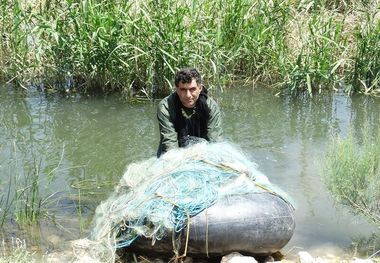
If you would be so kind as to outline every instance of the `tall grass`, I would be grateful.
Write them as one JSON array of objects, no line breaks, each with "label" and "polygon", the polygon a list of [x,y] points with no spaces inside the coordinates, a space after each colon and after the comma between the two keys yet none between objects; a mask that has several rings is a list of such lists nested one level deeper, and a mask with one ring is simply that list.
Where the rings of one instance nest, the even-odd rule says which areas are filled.
[{"label": "tall grass", "polygon": [[317,10],[326,9],[334,11],[341,13],[345,13],[350,12],[358,8],[366,7],[368,8],[370,4],[375,4],[376,2],[377,1],[365,0],[343,0],[345,1],[337,0],[316,0],[312,1],[299,1],[299,5],[304,7],[307,6],[307,8],[315,11]]},{"label": "tall grass", "polygon": [[293,50],[291,55],[287,59],[283,65],[282,71],[285,80],[282,84],[292,93],[297,93],[305,90],[312,95],[315,91],[319,92],[324,89],[336,88],[340,83],[343,77],[342,74],[344,60],[343,55],[346,47],[347,39],[343,34],[344,19],[339,19],[329,16],[329,12],[325,11],[326,15],[321,15],[321,13],[304,16],[295,25],[298,29],[299,34],[292,37],[300,37],[298,44]]},{"label": "tall grass", "polygon": [[115,1],[95,0],[73,1],[35,1],[31,2],[2,0],[0,4],[2,15],[0,27],[2,31],[0,64],[4,68],[0,77],[9,82],[16,81],[25,87],[31,83],[36,83],[47,89],[112,92],[119,91],[127,96],[140,95],[149,97],[168,92],[172,85],[174,73],[179,68],[192,65],[202,71],[209,86],[221,86],[232,80],[251,80],[270,85],[286,92],[297,93],[306,90],[310,95],[316,91],[336,89],[342,85],[352,87],[350,91],[371,93],[377,90],[378,69],[377,54],[378,23],[372,10],[377,10],[379,4],[368,0],[346,1],[333,1],[327,0],[313,1],[215,0],[209,1],[203,0]]},{"label": "tall grass", "polygon": [[31,20],[32,16],[30,11],[22,6],[21,1],[10,1],[2,0],[0,4],[2,16],[1,23],[1,63],[3,72],[1,77],[14,82],[24,87],[24,83],[29,81],[29,78],[33,76],[32,69],[35,65],[31,56],[34,54],[30,52],[30,44],[31,38],[33,26],[31,24]]},{"label": "tall grass", "polygon": [[380,93],[380,23],[376,17],[376,13],[366,13],[363,25],[357,29],[355,36],[357,44],[354,56],[355,63],[353,68],[352,85],[353,91],[362,90],[366,93]]},{"label": "tall grass", "polygon": [[366,126],[361,132],[362,140],[356,139],[352,132],[345,138],[340,138],[336,139],[330,148],[325,160],[324,167],[324,177],[326,184],[338,203],[350,207],[354,213],[364,215],[371,221],[380,228],[380,158],[380,130],[375,134]]}]

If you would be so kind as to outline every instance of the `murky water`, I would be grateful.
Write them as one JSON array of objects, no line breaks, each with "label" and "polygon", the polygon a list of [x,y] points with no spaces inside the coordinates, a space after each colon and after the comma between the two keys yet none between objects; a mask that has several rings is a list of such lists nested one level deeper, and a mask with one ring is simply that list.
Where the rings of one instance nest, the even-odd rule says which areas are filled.
[{"label": "murky water", "polygon": [[[53,95],[46,96],[35,91],[22,94],[3,87],[0,92],[0,188],[1,220],[7,205],[7,188],[18,189],[19,197],[28,182],[24,179],[36,174],[39,183],[38,194],[44,208],[48,208],[49,220],[43,220],[38,227],[19,228],[14,221],[15,215],[26,204],[15,200],[12,204],[13,210],[8,211],[1,236],[7,244],[14,237],[24,239],[28,248],[44,253],[62,249],[71,240],[86,236],[90,229],[89,224],[96,206],[111,193],[128,164],[155,155],[158,143],[158,128],[155,115],[156,102],[127,103],[116,96],[104,97],[83,97],[76,95],[64,97]],[[250,159],[254,160],[271,181],[287,191],[296,203],[296,230],[292,239],[282,252],[290,255],[302,249],[326,252],[326,247],[337,249],[335,253],[350,246],[353,240],[359,237],[369,237],[375,229],[362,218],[352,216],[347,210],[333,204],[332,198],[321,180],[321,161],[332,136],[346,134],[350,126],[359,128],[367,121],[373,126],[378,126],[380,110],[380,100],[363,96],[348,97],[343,94],[319,95],[312,99],[296,99],[275,97],[268,89],[239,88],[226,89],[223,93],[215,92],[213,97],[219,102],[223,113],[225,138],[240,147]],[[8,200],[15,196],[13,190]]]}]

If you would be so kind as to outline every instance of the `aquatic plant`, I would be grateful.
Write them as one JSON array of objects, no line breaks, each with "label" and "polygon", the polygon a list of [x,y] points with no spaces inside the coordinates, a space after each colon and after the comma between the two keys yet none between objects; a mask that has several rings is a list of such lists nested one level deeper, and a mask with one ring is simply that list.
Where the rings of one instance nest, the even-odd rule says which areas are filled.
[{"label": "aquatic plant", "polygon": [[0,213],[0,226],[2,227],[13,214],[16,220],[19,224],[28,223],[36,223],[43,215],[45,213],[43,208],[44,198],[40,195],[39,190],[40,179],[39,176],[39,166],[35,166],[33,170],[28,170],[15,174],[10,175],[9,180],[7,183],[6,190],[2,192],[0,199],[1,208]]},{"label": "aquatic plant", "polygon": [[2,228],[12,207],[12,204],[14,200],[11,196],[11,188],[12,184],[11,181],[12,179],[10,175],[8,186],[6,191],[2,191],[1,195],[0,196],[0,228]]},{"label": "aquatic plant", "polygon": [[39,164],[35,163],[33,169],[26,174],[23,178],[16,179],[16,183],[15,200],[14,198],[15,206],[15,210],[16,220],[20,223],[32,223],[37,221],[41,216],[43,212],[42,205],[43,200],[39,192],[39,183],[40,179],[39,177],[40,173],[41,161]]},{"label": "aquatic plant", "polygon": [[[18,238],[13,238],[13,236],[9,245],[7,241],[7,244],[3,239],[2,244],[2,249],[3,253],[0,257],[0,263],[10,263],[8,262],[16,263],[20,263],[35,262],[35,258],[34,258],[32,253],[28,251],[27,252],[25,240],[22,240]],[[11,251],[6,253],[7,252],[4,252],[9,250],[9,248],[5,248],[6,245],[9,246]]]},{"label": "aquatic plant", "polygon": [[348,207],[355,213],[363,215],[380,228],[380,219],[379,215],[380,211],[380,141],[380,130],[375,134],[366,126],[362,131],[362,140],[357,139],[352,132],[345,138],[336,138],[330,148],[324,162],[324,167],[323,171],[324,179],[328,188],[338,203]]},{"label": "aquatic plant", "polygon": [[379,258],[380,252],[379,248],[380,244],[380,238],[378,234],[377,233],[373,233],[368,237],[357,237],[353,238],[350,248],[354,253],[354,256],[358,255],[362,255],[367,258],[372,260],[375,262],[380,262],[380,256]]},{"label": "aquatic plant", "polygon": [[62,160],[59,161],[58,165],[47,173],[43,173],[42,169],[43,158],[35,158],[30,161],[25,161],[21,154],[16,151],[17,147],[15,143],[14,143],[8,166],[9,168],[9,180],[2,182],[3,190],[0,194],[0,203],[1,207],[0,212],[0,227],[3,227],[10,219],[14,219],[20,225],[24,224],[37,223],[43,218],[51,218],[48,207],[53,199],[55,193],[42,194],[40,191],[42,185],[48,186],[50,182],[54,180],[53,174],[58,168]]},{"label": "aquatic plant", "polygon": [[35,260],[33,257],[32,253],[31,253],[26,250],[20,250],[20,249],[12,252],[11,254],[4,257],[0,257],[0,263],[10,263],[8,262],[17,263],[22,263],[35,262]]}]

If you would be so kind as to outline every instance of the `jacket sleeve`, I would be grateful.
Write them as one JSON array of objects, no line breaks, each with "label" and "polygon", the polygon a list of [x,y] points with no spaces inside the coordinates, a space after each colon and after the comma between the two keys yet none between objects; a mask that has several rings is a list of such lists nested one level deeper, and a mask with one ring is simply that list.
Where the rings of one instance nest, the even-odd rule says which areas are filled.
[{"label": "jacket sleeve", "polygon": [[222,140],[223,133],[222,128],[222,122],[221,113],[218,105],[210,96],[208,99],[208,105],[210,109],[210,113],[207,130],[208,132],[208,138],[210,142],[217,142]]},{"label": "jacket sleeve", "polygon": [[163,153],[175,148],[178,148],[178,144],[177,133],[174,126],[173,119],[172,121],[170,115],[169,102],[167,97],[166,99],[164,99],[158,104],[157,115],[159,125],[160,137],[160,151]]}]

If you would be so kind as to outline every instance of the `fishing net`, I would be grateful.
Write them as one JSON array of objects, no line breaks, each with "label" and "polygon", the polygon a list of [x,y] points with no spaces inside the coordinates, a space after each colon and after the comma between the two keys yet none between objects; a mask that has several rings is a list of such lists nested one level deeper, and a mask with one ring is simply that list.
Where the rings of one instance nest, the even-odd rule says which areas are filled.
[{"label": "fishing net", "polygon": [[254,162],[248,160],[237,147],[227,142],[210,144],[205,141],[188,147],[170,151],[159,158],[151,158],[147,160],[129,165],[125,173],[109,198],[97,207],[94,222],[94,229],[89,239],[77,241],[74,247],[88,250],[90,246],[97,259],[113,261],[116,249],[131,245],[137,238],[144,237],[152,240],[152,244],[174,231],[179,232],[186,227],[187,219],[197,214],[211,206],[221,198],[230,195],[270,191],[287,198],[285,194],[271,184],[265,175],[258,171]]}]

